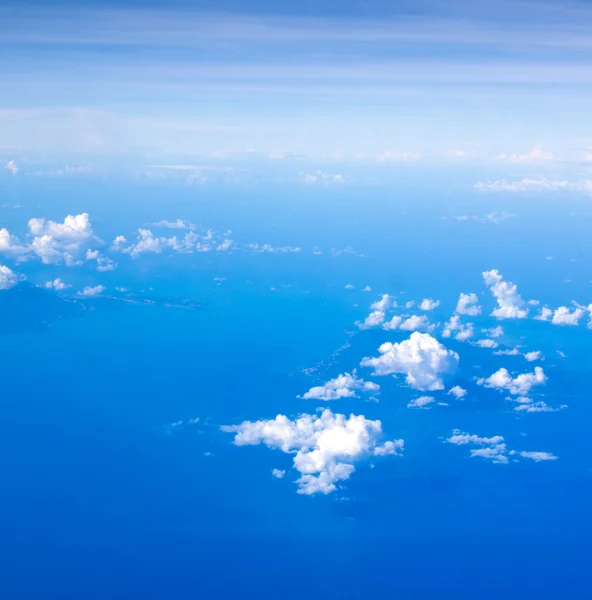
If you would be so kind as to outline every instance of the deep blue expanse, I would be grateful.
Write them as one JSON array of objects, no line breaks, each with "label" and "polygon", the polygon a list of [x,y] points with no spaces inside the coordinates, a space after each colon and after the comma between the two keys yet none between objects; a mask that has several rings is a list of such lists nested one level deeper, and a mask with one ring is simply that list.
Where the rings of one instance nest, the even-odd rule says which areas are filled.
[{"label": "deep blue expanse", "polygon": [[[585,598],[589,592],[588,558],[591,533],[592,467],[588,438],[590,419],[590,335],[586,315],[575,328],[529,319],[497,320],[489,315],[496,305],[480,273],[497,268],[523,296],[554,308],[592,301],[590,204],[576,196],[487,196],[465,187],[344,187],[195,185],[74,178],[6,179],[1,190],[0,226],[22,237],[31,216],[63,221],[65,216],[88,212],[101,249],[119,263],[116,270],[98,273],[91,260],[77,267],[4,257],[1,261],[27,279],[0,293],[0,376],[2,383],[0,528],[2,532],[0,596],[7,599],[388,597],[416,599],[476,595],[481,598]],[[358,364],[363,357],[376,355],[379,344],[407,340],[409,332],[357,328],[381,293],[396,295],[399,303],[431,297],[442,303],[427,314],[431,322],[443,324],[452,315],[460,292],[477,292],[484,313],[470,318],[476,330],[503,325],[500,347],[542,351],[545,361],[533,363],[441,336],[441,326],[431,334],[460,355],[459,370],[445,376],[446,389],[460,384],[469,394],[459,401],[443,392],[432,394],[449,405],[421,411],[406,405],[420,394],[398,377],[374,377]],[[331,494],[297,495],[291,455],[261,445],[238,447],[220,426],[313,412],[319,406],[381,420],[386,439],[404,438],[404,454],[356,461],[356,471]],[[184,219],[229,235],[237,246],[229,252],[143,254],[136,259],[107,250],[117,234],[133,242],[137,228],[162,220]],[[542,364],[548,379],[542,391],[547,405],[569,407],[558,412],[516,413],[504,393],[475,384],[504,366],[517,375]],[[482,436],[503,435],[510,449],[551,452],[558,460],[497,463],[470,455],[468,446],[445,443],[454,429]],[[379,403],[353,397],[326,402],[298,398],[310,388],[357,367],[359,375],[381,384]],[[300,253],[254,253],[243,249],[251,243],[301,247]],[[494,211],[516,215],[498,224],[453,218],[470,214],[482,218]],[[39,287],[58,276],[73,287],[60,294]],[[76,298],[76,291],[101,283],[107,290],[95,298]],[[274,468],[288,471],[282,480],[270,476]]]}]

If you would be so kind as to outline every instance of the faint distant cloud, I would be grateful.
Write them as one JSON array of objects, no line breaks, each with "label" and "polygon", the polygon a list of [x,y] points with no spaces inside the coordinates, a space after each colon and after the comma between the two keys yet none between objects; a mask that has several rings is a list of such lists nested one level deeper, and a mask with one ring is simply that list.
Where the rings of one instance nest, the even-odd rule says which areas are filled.
[{"label": "faint distant cloud", "polygon": [[531,151],[525,154],[518,154],[514,153],[509,155],[502,153],[496,157],[499,160],[517,163],[534,163],[554,160],[554,156],[551,153],[544,151],[540,145],[535,145]]},{"label": "faint distant cloud", "polygon": [[377,159],[380,162],[407,162],[420,160],[423,156],[417,152],[399,152],[385,151],[378,156]]},{"label": "faint distant cloud", "polygon": [[9,170],[14,176],[18,173],[19,169],[16,164],[14,160],[10,160],[5,166],[5,168]]},{"label": "faint distant cloud", "polygon": [[584,179],[577,181],[558,180],[525,178],[521,180],[512,182],[504,180],[499,180],[483,182],[478,182],[473,186],[476,190],[484,192],[501,192],[524,193],[538,193],[564,191],[592,194],[592,179]]},{"label": "faint distant cloud", "polygon": [[513,213],[497,212],[493,212],[484,216],[470,215],[463,215],[452,217],[458,221],[475,221],[481,223],[488,223],[497,225],[509,220],[517,218],[517,215]]}]

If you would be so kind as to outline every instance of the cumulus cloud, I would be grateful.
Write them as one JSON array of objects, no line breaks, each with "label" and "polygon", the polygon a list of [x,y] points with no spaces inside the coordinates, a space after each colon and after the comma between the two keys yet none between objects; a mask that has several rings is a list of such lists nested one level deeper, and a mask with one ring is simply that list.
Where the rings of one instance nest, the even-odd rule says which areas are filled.
[{"label": "cumulus cloud", "polygon": [[484,223],[498,225],[502,223],[511,219],[517,218],[517,215],[513,213],[496,212],[492,212],[484,216],[470,215],[463,215],[455,217],[454,218],[459,221],[475,221],[480,223]]},{"label": "cumulus cloud", "polygon": [[476,316],[481,314],[481,308],[478,304],[478,298],[475,293],[471,293],[467,294],[461,293],[459,299],[457,303],[455,312],[460,315]]},{"label": "cumulus cloud", "polygon": [[498,338],[504,335],[504,331],[502,327],[498,325],[499,326],[493,327],[495,328],[483,329],[482,332],[484,333],[489,337],[494,338]]},{"label": "cumulus cloud", "polygon": [[68,267],[82,264],[78,257],[87,242],[94,238],[88,213],[82,213],[78,215],[68,215],[62,223],[40,218],[33,218],[28,221],[29,237],[30,241],[22,242],[5,229],[0,230],[0,252],[15,256],[21,261],[36,255],[45,264],[65,263]]},{"label": "cumulus cloud", "polygon": [[517,163],[536,163],[554,160],[553,154],[545,151],[540,145],[535,145],[530,152],[523,154],[518,154],[514,153],[509,155],[503,153],[497,156],[497,159]]},{"label": "cumulus cloud", "polygon": [[4,265],[0,265],[0,290],[6,290],[11,288],[15,286],[18,282],[20,278],[17,274],[13,272],[10,268]]},{"label": "cumulus cloud", "polygon": [[272,476],[279,479],[283,478],[285,475],[285,470],[273,469],[272,472]]},{"label": "cumulus cloud", "polygon": [[101,294],[105,291],[106,287],[102,285],[98,285],[93,287],[87,286],[81,291],[77,292],[77,296],[82,297],[93,297],[97,296]]},{"label": "cumulus cloud", "polygon": [[527,318],[528,314],[528,309],[525,302],[518,293],[517,286],[511,282],[505,281],[499,271],[495,270],[482,272],[485,283],[490,289],[498,304],[498,308],[493,311],[491,315],[499,319]]},{"label": "cumulus cloud", "polygon": [[554,311],[546,307],[542,308],[540,314],[533,318],[537,319],[535,320],[548,321],[555,325],[566,326],[577,326],[580,320],[585,314],[587,309],[583,307],[577,307],[572,310],[565,306],[561,306]]},{"label": "cumulus cloud", "polygon": [[341,374],[322,385],[313,387],[301,397],[304,399],[311,399],[327,401],[345,398],[357,397],[356,391],[370,392],[374,393],[380,390],[380,386],[376,383],[364,381],[363,379],[357,377],[357,373],[354,369],[351,374],[347,373]]},{"label": "cumulus cloud", "polygon": [[229,239],[225,239],[216,247],[216,251],[220,252],[229,250],[232,246],[233,245],[233,241]]},{"label": "cumulus cloud", "polygon": [[399,152],[385,151],[378,156],[377,160],[381,162],[407,162],[420,160],[423,156],[419,153],[415,152]]},{"label": "cumulus cloud", "polygon": [[375,357],[366,357],[361,362],[361,366],[373,368],[376,375],[402,374],[406,376],[406,383],[413,388],[424,391],[432,391],[444,389],[442,376],[455,370],[458,366],[459,358],[457,353],[448,349],[429,334],[414,332],[409,339],[399,343],[383,343],[378,350],[381,356]]},{"label": "cumulus cloud", "polygon": [[538,360],[542,360],[542,352],[540,351],[531,351],[524,354],[524,358],[529,362],[533,362]]},{"label": "cumulus cloud", "polygon": [[447,393],[449,395],[453,395],[456,399],[460,399],[466,396],[467,395],[467,391],[463,388],[457,385],[457,386],[452,387]]},{"label": "cumulus cloud", "polygon": [[492,339],[481,339],[471,343],[476,347],[493,349],[498,347],[500,345]]},{"label": "cumulus cloud", "polygon": [[162,220],[154,223],[149,224],[149,226],[166,228],[175,229],[190,230],[192,231],[197,229],[197,225],[185,220],[178,219],[175,221]]},{"label": "cumulus cloud", "polygon": [[427,298],[423,299],[419,306],[420,309],[425,311],[429,311],[433,310],[439,306],[440,305],[440,301],[435,301],[431,298]]},{"label": "cumulus cloud", "polygon": [[373,310],[370,314],[363,322],[357,322],[358,328],[363,329],[367,329],[381,325],[385,319],[385,312],[380,310]]},{"label": "cumulus cloud", "polygon": [[414,331],[419,330],[430,331],[434,329],[434,325],[431,325],[428,319],[425,315],[417,316],[419,315],[412,315],[410,316],[395,316],[389,321],[383,324],[383,329],[388,330],[394,330],[399,329],[405,331]]},{"label": "cumulus cloud", "polygon": [[527,395],[534,386],[546,384],[547,378],[542,368],[537,366],[532,373],[523,373],[514,378],[510,374],[507,369],[503,368],[500,369],[487,378],[481,378],[477,380],[477,384],[489,388],[509,391],[508,392],[513,395]]},{"label": "cumulus cloud", "polygon": [[275,247],[269,244],[261,244],[255,243],[253,244],[249,244],[245,247],[250,250],[256,253],[297,253],[301,251],[301,247],[287,246],[277,246]]},{"label": "cumulus cloud", "polygon": [[370,309],[373,311],[385,311],[391,308],[395,308],[397,305],[394,297],[387,294],[382,294],[381,299],[371,304]]},{"label": "cumulus cloud", "polygon": [[429,405],[435,402],[435,398],[428,396],[422,396],[417,398],[410,401],[407,405],[407,407],[412,408],[418,408],[423,409],[430,408]]},{"label": "cumulus cloud", "polygon": [[221,430],[235,434],[234,444],[238,446],[263,444],[269,447],[294,455],[293,463],[300,476],[297,480],[299,493],[309,495],[317,493],[328,494],[337,490],[337,483],[348,479],[355,470],[355,463],[372,456],[401,455],[404,445],[403,440],[388,441],[382,444],[378,443],[382,437],[382,422],[367,419],[362,415],[353,415],[334,414],[329,410],[325,410],[319,415],[304,414],[293,420],[281,414],[274,419],[253,422],[247,421],[235,426],[223,426]]},{"label": "cumulus cloud", "polygon": [[451,337],[454,332],[457,332],[454,338],[458,341],[465,341],[473,337],[474,333],[473,323],[461,324],[459,315],[453,315],[450,320],[445,323],[443,328],[442,335],[445,339]]},{"label": "cumulus cloud", "polygon": [[57,291],[62,291],[73,286],[69,285],[68,285],[63,282],[60,278],[57,278],[52,281],[49,281],[45,283],[45,288],[48,289],[53,289]]}]

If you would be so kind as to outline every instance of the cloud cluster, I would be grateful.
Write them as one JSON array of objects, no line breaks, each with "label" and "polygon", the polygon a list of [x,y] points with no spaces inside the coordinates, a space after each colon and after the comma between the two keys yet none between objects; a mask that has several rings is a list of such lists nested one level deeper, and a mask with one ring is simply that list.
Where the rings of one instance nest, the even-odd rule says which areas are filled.
[{"label": "cloud cluster", "polygon": [[522,180],[513,182],[502,180],[483,182],[479,182],[474,185],[475,190],[486,192],[501,192],[524,193],[565,192],[576,192],[588,194],[592,194],[592,180],[586,179],[575,181],[540,179],[523,178]]},{"label": "cloud cluster", "polygon": [[362,415],[353,415],[334,414],[329,410],[325,410],[319,415],[304,414],[293,420],[281,414],[270,420],[247,421],[235,426],[223,426],[221,430],[235,434],[234,443],[239,446],[264,444],[269,447],[294,455],[293,463],[300,476],[297,480],[299,493],[309,495],[317,493],[328,494],[335,491],[339,481],[347,480],[355,470],[355,463],[372,456],[400,455],[404,447],[404,440],[396,440],[379,443],[382,437],[382,422],[367,419]]},{"label": "cloud cluster", "polygon": [[483,279],[496,299],[499,307],[490,314],[499,319],[505,319],[526,318],[528,315],[528,309],[525,302],[518,293],[517,286],[511,282],[505,281],[499,271],[495,270],[483,272]]},{"label": "cloud cluster", "polygon": [[364,381],[363,379],[357,377],[357,373],[354,369],[351,374],[349,373],[340,374],[335,378],[330,380],[323,385],[313,387],[301,397],[304,399],[311,399],[328,401],[346,398],[356,397],[356,391],[360,391],[368,393],[374,393],[380,391],[380,386],[376,383]]},{"label": "cloud cluster", "polygon": [[0,229],[0,252],[14,257],[18,260],[25,260],[36,255],[45,264],[53,264],[64,263],[68,266],[75,266],[81,263],[79,256],[86,245],[93,237],[91,222],[87,213],[82,213],[77,215],[68,215],[62,223],[40,218],[31,218],[28,223],[28,241],[22,242],[16,237],[10,234],[7,229]]},{"label": "cloud cluster", "polygon": [[580,320],[585,314],[587,312],[587,308],[583,307],[577,307],[572,310],[565,306],[561,306],[554,311],[546,307],[542,308],[540,314],[533,318],[537,320],[544,321],[548,321],[555,325],[566,326],[577,326]]},{"label": "cloud cluster", "polygon": [[5,290],[9,289],[13,287],[17,284],[19,280],[19,276],[13,272],[10,268],[4,265],[0,265],[0,290]]},{"label": "cloud cluster", "polygon": [[478,296],[474,293],[465,294],[461,292],[456,306],[455,312],[460,315],[476,316],[481,314],[481,308],[478,303]]},{"label": "cloud cluster", "polygon": [[380,357],[366,357],[360,362],[361,366],[373,368],[376,375],[404,374],[408,385],[416,389],[424,391],[432,391],[444,389],[442,376],[452,372],[457,368],[459,360],[458,354],[448,349],[429,334],[414,332],[409,339],[399,343],[386,342],[379,347]]},{"label": "cloud cluster", "polygon": [[537,366],[532,373],[523,373],[514,378],[510,374],[507,369],[501,368],[497,371],[487,378],[481,378],[477,380],[477,384],[489,388],[508,391],[511,395],[527,395],[534,386],[543,385],[547,382],[547,378],[542,368]]}]

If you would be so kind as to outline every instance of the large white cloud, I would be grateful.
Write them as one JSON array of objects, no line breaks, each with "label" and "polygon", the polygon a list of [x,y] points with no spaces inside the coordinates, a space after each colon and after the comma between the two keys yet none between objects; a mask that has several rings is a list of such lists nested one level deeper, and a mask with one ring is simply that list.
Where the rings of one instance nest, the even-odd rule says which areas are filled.
[{"label": "large white cloud", "polygon": [[377,384],[372,382],[368,382],[358,377],[354,369],[351,374],[349,373],[340,374],[335,378],[328,381],[323,385],[313,387],[301,397],[304,399],[311,399],[327,401],[343,398],[347,398],[356,397],[356,391],[371,392],[377,392],[381,387]]},{"label": "large white cloud", "polygon": [[379,348],[380,357],[366,357],[361,362],[361,366],[373,368],[376,375],[405,374],[407,384],[416,389],[432,391],[444,389],[442,375],[452,372],[456,369],[460,358],[457,353],[448,349],[429,334],[414,332],[409,339],[399,343],[384,343]]},{"label": "large white cloud", "polygon": [[527,395],[534,386],[546,384],[547,378],[542,368],[537,366],[532,373],[523,373],[514,378],[510,374],[507,369],[503,368],[500,369],[487,378],[481,378],[477,380],[477,384],[485,387],[508,391],[511,395]]},{"label": "large white cloud", "polygon": [[499,319],[527,318],[528,314],[528,309],[525,302],[518,293],[516,285],[503,279],[502,275],[496,270],[482,272],[483,277],[486,284],[490,289],[496,299],[499,307],[490,314]]},{"label": "large white cloud", "polygon": [[0,290],[5,290],[9,289],[13,287],[17,284],[19,280],[19,276],[15,273],[8,267],[4,265],[0,265]]},{"label": "large white cloud", "polygon": [[354,464],[368,457],[402,453],[404,445],[403,440],[388,441],[380,444],[382,436],[382,425],[380,421],[367,419],[362,415],[353,415],[334,414],[329,410],[325,410],[319,415],[304,414],[293,420],[281,414],[274,419],[253,422],[247,421],[235,426],[222,426],[223,431],[235,433],[234,443],[239,446],[264,444],[271,448],[276,448],[285,453],[294,454],[294,468],[301,474],[297,481],[299,493],[309,495],[317,493],[327,494],[337,490],[336,483],[348,479],[355,470]]}]

